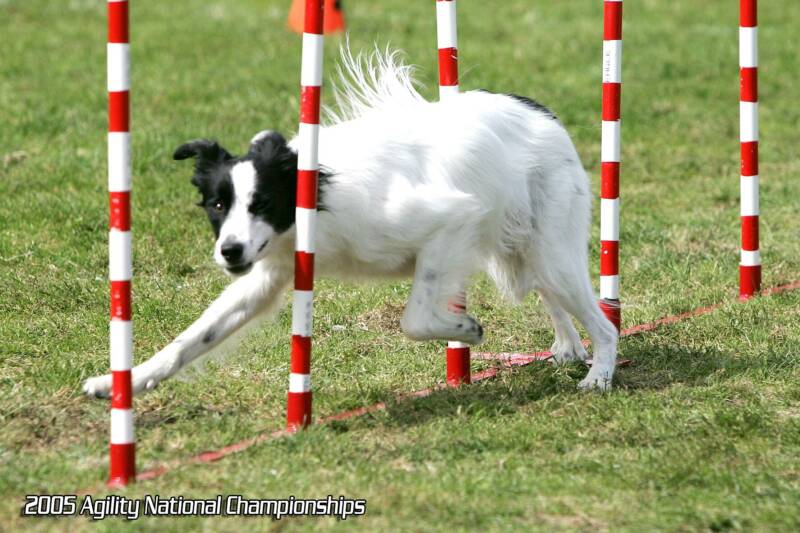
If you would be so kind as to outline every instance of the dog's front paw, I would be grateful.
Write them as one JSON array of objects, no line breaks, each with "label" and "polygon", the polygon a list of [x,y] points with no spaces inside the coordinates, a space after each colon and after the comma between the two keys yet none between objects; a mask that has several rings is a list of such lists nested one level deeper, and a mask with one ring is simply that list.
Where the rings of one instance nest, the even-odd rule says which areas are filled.
[{"label": "dog's front paw", "polygon": [[583,390],[590,390],[609,391],[612,387],[613,369],[604,369],[597,366],[592,366],[584,379],[579,383],[578,387]]},{"label": "dog's front paw", "polygon": [[[112,380],[110,375],[88,378],[83,385],[83,392],[88,396],[103,399],[107,399],[111,397]],[[145,380],[138,379],[134,376],[132,384],[132,393],[136,395],[154,390],[160,382],[152,378]]]},{"label": "dog's front paw", "polygon": [[556,342],[552,345],[550,350],[553,356],[553,359],[556,364],[562,364],[579,361],[585,361],[588,357],[586,350],[582,344],[578,343],[577,344],[566,342],[567,343]]},{"label": "dog's front paw", "polygon": [[465,314],[457,314],[451,313],[445,317],[434,315],[427,316],[422,319],[413,315],[404,317],[401,322],[401,326],[406,334],[414,340],[439,340],[458,341],[470,344],[480,344],[483,340],[483,328],[475,319]]},{"label": "dog's front paw", "polygon": [[87,379],[83,385],[83,392],[88,396],[96,398],[107,399],[110,397],[112,380],[111,375],[105,375],[103,376],[99,376]]}]

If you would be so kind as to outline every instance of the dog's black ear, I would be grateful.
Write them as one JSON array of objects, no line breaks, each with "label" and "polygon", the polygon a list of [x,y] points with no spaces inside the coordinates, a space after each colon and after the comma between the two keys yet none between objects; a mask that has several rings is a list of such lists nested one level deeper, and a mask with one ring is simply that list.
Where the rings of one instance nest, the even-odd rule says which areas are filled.
[{"label": "dog's black ear", "polygon": [[193,157],[197,158],[196,163],[198,167],[204,167],[232,159],[234,158],[229,152],[215,141],[207,139],[197,139],[186,143],[178,147],[173,154],[173,160],[184,160]]},{"label": "dog's black ear", "polygon": [[287,146],[287,140],[279,133],[271,130],[264,130],[253,137],[250,144],[249,151],[255,155],[264,155],[269,156]]},{"label": "dog's black ear", "polygon": [[277,179],[294,184],[296,179],[297,167],[297,155],[288,145],[287,141],[280,133],[267,130],[256,135],[251,142],[249,153],[259,171],[273,179]]}]

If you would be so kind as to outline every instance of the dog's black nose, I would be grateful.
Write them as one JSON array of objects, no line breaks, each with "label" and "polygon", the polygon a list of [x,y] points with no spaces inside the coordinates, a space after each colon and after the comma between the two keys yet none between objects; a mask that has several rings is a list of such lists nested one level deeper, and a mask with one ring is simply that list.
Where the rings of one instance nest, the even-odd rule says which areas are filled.
[{"label": "dog's black nose", "polygon": [[221,255],[230,263],[234,264],[240,261],[242,257],[244,249],[243,245],[236,243],[224,243],[221,247]]}]

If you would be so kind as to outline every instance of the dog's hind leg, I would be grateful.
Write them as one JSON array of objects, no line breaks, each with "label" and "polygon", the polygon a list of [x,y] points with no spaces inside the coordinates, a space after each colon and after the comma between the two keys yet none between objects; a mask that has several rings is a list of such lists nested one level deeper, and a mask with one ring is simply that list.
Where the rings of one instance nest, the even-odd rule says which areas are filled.
[{"label": "dog's hind leg", "polygon": [[584,259],[585,255],[569,256],[565,253],[555,253],[548,257],[548,265],[551,270],[548,282],[545,290],[556,303],[575,317],[586,329],[592,342],[593,356],[593,364],[586,377],[580,382],[580,387],[586,389],[596,388],[603,390],[610,389],[616,362],[616,353],[618,333],[615,327],[602,313],[595,298]]},{"label": "dog's hind leg", "polygon": [[[225,290],[196,321],[173,341],[147,361],[134,367],[132,371],[133,393],[155,389],[158,384],[223,342],[227,338],[256,316],[266,314],[277,309],[281,300],[281,295],[289,282],[291,269],[257,264],[251,273],[234,281]],[[111,394],[111,375],[107,375],[86,379],[83,389],[87,395],[105,398]]]},{"label": "dog's hind leg", "polygon": [[551,295],[545,289],[539,289],[539,293],[544,304],[551,318],[554,327],[555,335],[555,340],[550,350],[556,363],[564,363],[576,361],[585,361],[587,358],[587,353],[579,335],[575,328],[569,315],[565,309],[560,305],[559,300]]},{"label": "dog's hind leg", "polygon": [[464,303],[464,288],[470,274],[471,254],[476,248],[469,243],[470,231],[464,228],[456,229],[450,228],[441,231],[425,245],[417,257],[414,279],[410,297],[407,303],[401,323],[402,328],[409,337],[416,340],[429,340],[434,339],[453,340],[474,344],[480,343],[483,338],[483,330],[480,324],[465,312]]}]

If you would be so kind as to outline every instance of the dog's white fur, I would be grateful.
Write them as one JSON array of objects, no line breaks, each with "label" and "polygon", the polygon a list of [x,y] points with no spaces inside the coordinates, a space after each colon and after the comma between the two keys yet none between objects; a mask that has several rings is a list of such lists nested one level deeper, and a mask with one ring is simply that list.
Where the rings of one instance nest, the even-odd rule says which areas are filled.
[{"label": "dog's white fur", "polygon": [[[320,130],[319,163],[333,172],[324,189],[325,210],[318,213],[316,244],[317,274],[342,278],[413,276],[413,286],[401,325],[412,339],[447,339],[475,343],[482,341],[482,329],[472,317],[447,307],[457,297],[472,274],[485,270],[508,299],[520,303],[532,289],[539,293],[553,321],[556,336],[552,349],[557,362],[584,360],[587,355],[569,315],[584,325],[593,343],[594,363],[580,387],[609,389],[615,367],[617,331],[598,309],[587,270],[587,248],[591,200],[589,183],[572,142],[562,125],[546,113],[508,96],[474,91],[435,104],[424,100],[414,88],[410,67],[400,64],[393,53],[377,53],[369,58],[354,58],[344,50],[337,113],[329,112],[330,124]],[[153,357],[133,369],[133,386],[136,393],[152,389],[257,317],[275,311],[293,276],[294,228],[274,236],[272,228],[241,211],[226,220],[214,252],[229,235],[246,236],[245,256],[256,263],[249,273],[236,279],[186,331]],[[83,389],[90,395],[109,396],[111,384],[109,375],[87,379]],[[243,183],[253,182],[252,165],[232,169]],[[259,252],[257,247],[268,238],[270,243]]]}]

